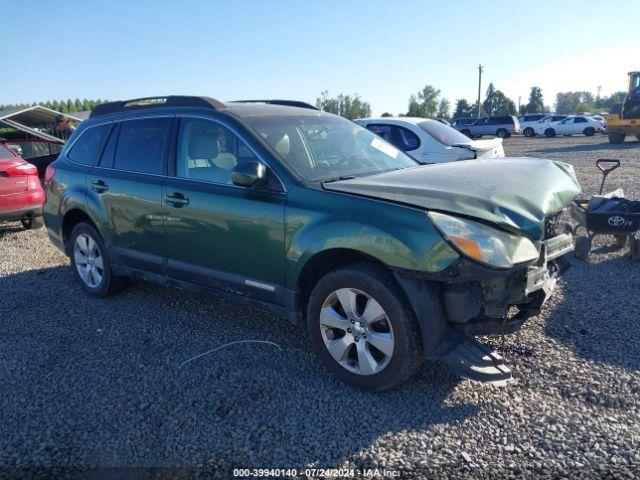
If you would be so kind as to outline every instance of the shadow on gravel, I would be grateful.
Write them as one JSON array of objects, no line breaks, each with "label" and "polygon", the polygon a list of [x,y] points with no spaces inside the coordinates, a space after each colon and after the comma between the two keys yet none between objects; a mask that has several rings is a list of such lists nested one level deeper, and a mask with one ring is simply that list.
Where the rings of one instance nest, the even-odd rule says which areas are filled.
[{"label": "shadow on gravel", "polygon": [[3,223],[5,224],[0,224],[0,238],[4,237],[6,235],[21,231],[25,230],[24,229],[20,224],[8,223]]},{"label": "shadow on gravel", "polygon": [[[598,144],[587,144],[558,147],[539,148],[534,152],[545,153],[559,153],[582,152],[591,152],[603,150],[620,151],[638,149],[639,145],[638,142],[626,142],[622,144],[614,145],[616,144],[611,144],[605,141],[605,142]],[[549,142],[553,142],[553,139],[548,139]]]},{"label": "shadow on gravel", "polygon": [[571,344],[577,355],[591,361],[600,362],[624,368],[633,371],[640,371],[640,296],[637,289],[640,284],[640,263],[631,262],[628,255],[598,261],[598,253],[605,253],[613,251],[609,246],[601,246],[593,251],[589,261],[572,260],[572,267],[564,277],[563,300],[550,314],[546,323],[547,334],[552,337],[566,344]]},{"label": "shadow on gravel", "polygon": [[[392,448],[411,459],[413,446],[403,446],[402,439],[433,426],[457,423],[477,414],[478,402],[445,401],[458,382],[438,364],[427,364],[413,382],[394,391],[376,394],[351,389],[328,374],[313,353],[303,328],[289,326],[285,319],[218,301],[213,296],[197,295],[144,283],[134,283],[124,294],[104,299],[89,298],[75,283],[70,267],[62,266],[0,277],[2,333],[0,337],[0,389],[2,393],[0,431],[0,470],[56,465],[87,468],[106,466],[149,465],[161,467],[195,467],[213,471],[242,467],[270,467],[337,466],[347,458],[362,467],[375,465],[358,464],[359,452],[378,441],[381,448]],[[179,367],[185,360],[230,342],[252,339],[276,342],[282,350],[266,344],[235,344]]]}]

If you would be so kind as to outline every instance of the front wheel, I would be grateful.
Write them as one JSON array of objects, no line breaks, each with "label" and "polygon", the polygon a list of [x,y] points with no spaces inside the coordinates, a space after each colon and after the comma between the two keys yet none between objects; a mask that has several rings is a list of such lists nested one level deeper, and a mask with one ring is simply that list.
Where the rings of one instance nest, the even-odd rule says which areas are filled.
[{"label": "front wheel", "polygon": [[121,289],[124,285],[123,279],[113,276],[109,253],[100,235],[94,227],[87,223],[79,223],[73,229],[69,241],[69,250],[72,267],[77,280],[86,292],[93,296],[102,297],[112,294]]},{"label": "front wheel", "polygon": [[595,133],[595,129],[592,127],[588,127],[583,130],[584,135],[589,137],[594,135]]},{"label": "front wheel", "polygon": [[329,371],[345,382],[363,389],[375,391],[387,390],[404,382],[416,372],[422,362],[420,335],[414,312],[392,276],[379,267],[368,264],[358,264],[330,272],[317,283],[312,292],[307,306],[307,324],[314,349]]},{"label": "front wheel", "polygon": [[616,133],[612,132],[608,132],[608,139],[610,144],[622,144],[625,140],[625,135],[623,134]]},{"label": "front wheel", "polygon": [[462,129],[464,130],[461,130],[461,133],[470,138],[472,138],[470,130],[466,129]]},{"label": "front wheel", "polygon": [[549,128],[545,130],[545,137],[550,138],[552,138],[556,136],[556,132],[554,129],[550,128]]}]

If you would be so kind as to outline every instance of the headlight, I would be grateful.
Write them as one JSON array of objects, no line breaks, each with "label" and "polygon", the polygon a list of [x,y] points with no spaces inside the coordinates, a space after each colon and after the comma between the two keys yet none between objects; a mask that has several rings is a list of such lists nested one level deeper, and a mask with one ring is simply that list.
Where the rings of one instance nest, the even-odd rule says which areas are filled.
[{"label": "headlight", "polygon": [[507,268],[519,263],[535,260],[539,257],[539,252],[535,245],[528,238],[512,234],[490,227],[478,222],[458,218],[435,212],[429,212],[428,216],[441,232],[446,239],[464,255],[485,264],[496,267]]}]

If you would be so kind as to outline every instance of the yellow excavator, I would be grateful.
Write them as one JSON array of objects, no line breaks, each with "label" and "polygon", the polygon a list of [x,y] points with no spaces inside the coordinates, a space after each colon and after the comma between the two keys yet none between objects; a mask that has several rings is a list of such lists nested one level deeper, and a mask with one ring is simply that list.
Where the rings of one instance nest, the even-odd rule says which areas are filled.
[{"label": "yellow excavator", "polygon": [[627,135],[633,135],[640,141],[640,71],[634,71],[628,73],[629,79],[627,95],[624,100],[620,114],[608,114],[607,119],[608,139],[611,144],[620,144],[624,142]]}]

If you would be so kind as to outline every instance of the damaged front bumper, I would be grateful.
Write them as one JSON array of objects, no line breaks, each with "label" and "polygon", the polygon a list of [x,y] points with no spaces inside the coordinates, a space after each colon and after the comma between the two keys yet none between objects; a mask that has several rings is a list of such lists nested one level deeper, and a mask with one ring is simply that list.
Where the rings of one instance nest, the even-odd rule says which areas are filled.
[{"label": "damaged front bumper", "polygon": [[497,335],[511,333],[518,330],[531,317],[537,315],[544,304],[550,298],[559,278],[569,266],[565,256],[574,249],[571,234],[561,234],[542,242],[539,260],[530,264],[510,269],[493,269],[462,258],[437,274],[425,274],[421,272],[396,272],[396,276],[405,289],[418,317],[423,338],[423,348],[427,358],[442,360],[455,373],[463,377],[484,382],[501,382],[509,379],[511,374],[499,356],[473,338],[476,335]]},{"label": "damaged front bumper", "polygon": [[[471,275],[460,275],[455,281],[444,287],[443,293],[445,313],[454,328],[468,335],[485,335],[513,333],[521,327],[529,318],[538,314],[541,308],[551,296],[559,278],[570,265],[564,256],[573,251],[573,242],[570,234],[562,234],[543,242],[540,256],[537,262],[515,270],[499,271],[489,271],[476,265],[463,267],[463,270],[472,270]],[[462,310],[460,305],[466,305]]]}]

